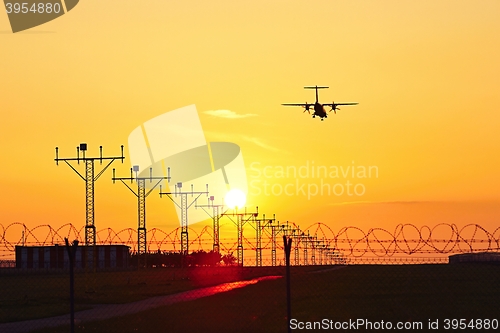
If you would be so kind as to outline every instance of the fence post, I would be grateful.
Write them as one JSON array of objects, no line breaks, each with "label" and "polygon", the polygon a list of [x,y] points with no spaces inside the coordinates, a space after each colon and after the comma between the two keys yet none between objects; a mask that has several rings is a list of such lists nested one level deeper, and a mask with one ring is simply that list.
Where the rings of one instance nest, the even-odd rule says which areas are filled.
[{"label": "fence post", "polygon": [[291,316],[291,293],[290,270],[290,260],[291,252],[292,238],[284,235],[283,237],[285,253],[286,269],[286,280],[287,302],[287,332],[291,333],[291,328],[290,324]]},{"label": "fence post", "polygon": [[69,242],[67,238],[65,238],[66,247],[68,254],[69,259],[70,279],[70,321],[71,333],[75,333],[74,320],[74,264],[76,252],[78,244],[78,240],[74,240],[72,246],[69,245]]}]

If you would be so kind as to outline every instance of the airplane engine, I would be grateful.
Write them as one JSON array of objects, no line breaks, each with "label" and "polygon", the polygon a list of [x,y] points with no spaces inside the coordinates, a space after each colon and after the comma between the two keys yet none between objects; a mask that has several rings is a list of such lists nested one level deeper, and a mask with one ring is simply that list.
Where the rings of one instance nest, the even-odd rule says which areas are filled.
[{"label": "airplane engine", "polygon": [[334,102],[333,100],[332,104],[332,108],[331,108],[330,112],[333,111],[334,113],[335,115],[336,113],[336,111],[339,110],[339,109],[335,103]]},{"label": "airplane engine", "polygon": [[310,113],[310,109],[311,105],[309,105],[306,101],[304,108],[305,109],[304,112],[308,111],[306,112]]}]

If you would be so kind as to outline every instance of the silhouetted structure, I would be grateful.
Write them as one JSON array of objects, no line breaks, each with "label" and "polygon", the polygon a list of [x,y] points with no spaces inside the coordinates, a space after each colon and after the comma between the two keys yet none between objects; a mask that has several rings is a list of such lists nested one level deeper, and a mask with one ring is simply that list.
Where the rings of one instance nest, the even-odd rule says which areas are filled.
[{"label": "silhouetted structure", "polygon": [[[113,183],[117,180],[121,181],[138,199],[138,244],[137,242],[138,250],[138,267],[145,267],[147,264],[147,240],[146,217],[146,199],[149,194],[164,180],[170,181],[170,168],[168,168],[168,176],[164,177],[153,177],[152,172],[152,168],[150,168],[150,177],[138,177],[139,166],[135,165],[130,170],[130,177],[115,177],[115,169],[113,169]],[[131,185],[135,179],[137,185],[137,191],[134,191],[124,180],[131,181]],[[149,180],[151,184],[155,180],[154,184],[148,192],[146,192],[146,180]],[[134,171],[136,174],[134,178],[133,175]]]},{"label": "silhouetted structure", "polygon": [[[123,163],[124,157],[123,153],[124,145],[121,146],[121,156],[109,157],[102,157],[102,146],[100,146],[100,157],[86,157],[87,143],[81,143],[77,148],[77,158],[59,158],[59,150],[56,146],[56,156],[55,161],[58,166],[59,161],[63,161],[85,181],[86,187],[86,212],[85,235],[85,246],[92,246],[96,245],[96,231],[94,219],[94,184],[113,162],[118,159]],[[109,160],[108,164],[96,175],[94,171],[94,163],[97,159],[101,165],[103,160]],[[70,162],[74,162],[75,160],[79,164],[81,160],[85,165],[85,176],[81,175]]]},{"label": "silhouetted structure", "polygon": [[[160,251],[152,253],[148,253],[148,258],[147,267],[153,268],[166,267],[215,267],[223,264],[227,266],[234,265],[236,260],[236,259],[232,254],[222,255],[218,252],[213,251],[207,252],[200,250],[187,255],[183,255],[177,252],[162,252]],[[131,265],[136,266],[141,256],[135,252],[131,257]]]},{"label": "silhouetted structure", "polygon": [[[53,246],[15,246],[16,260],[16,268],[25,269],[64,269],[69,268],[69,257],[64,245],[55,245]],[[89,261],[87,258],[93,258],[95,248],[96,268],[108,269],[117,268],[125,268],[129,267],[129,247],[124,245],[98,245],[94,247],[84,246],[79,246],[76,248],[74,268],[84,268]]]},{"label": "silhouetted structure", "polygon": [[[213,222],[213,251],[219,253],[220,251],[220,243],[219,236],[220,226],[219,222],[225,211],[222,214],[221,212],[224,208],[225,204],[218,205],[214,204],[214,196],[210,196],[208,200],[208,205],[198,205],[196,200],[195,203],[195,208],[202,208],[207,214],[207,215],[211,217]],[[209,213],[205,208],[212,208],[213,212]]]},{"label": "silhouetted structure", "polygon": [[[237,262],[238,266],[243,266],[243,228],[244,224],[250,221],[255,221],[258,215],[258,207],[256,207],[256,212],[252,213],[248,213],[245,208],[244,213],[237,213],[237,207],[233,213],[225,213],[221,215],[228,216],[232,222],[236,224],[237,228],[237,236],[238,234],[237,243]],[[236,222],[230,217],[235,215],[237,219]]]},{"label": "silhouetted structure", "polygon": [[500,253],[482,252],[480,253],[470,253],[458,254],[449,256],[449,264],[458,263],[483,262],[495,262],[500,264]]},{"label": "silhouetted structure", "polygon": [[[193,205],[202,193],[208,195],[208,183],[206,186],[206,191],[198,192],[193,191],[193,185],[191,185],[191,191],[182,191],[182,182],[178,182],[174,188],[174,192],[162,192],[160,187],[160,198],[163,195],[167,195],[181,211],[181,254],[187,255],[189,250],[188,231],[188,209]],[[181,199],[179,204],[174,200],[178,195]],[[188,203],[188,195],[191,195],[192,199],[191,203]]]}]

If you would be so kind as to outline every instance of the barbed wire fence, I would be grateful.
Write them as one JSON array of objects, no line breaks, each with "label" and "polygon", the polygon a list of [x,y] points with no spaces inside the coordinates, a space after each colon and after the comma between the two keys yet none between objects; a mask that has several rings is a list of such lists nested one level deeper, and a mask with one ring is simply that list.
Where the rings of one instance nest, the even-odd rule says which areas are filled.
[{"label": "barbed wire fence", "polygon": [[[426,226],[418,227],[412,224],[399,224],[392,232],[382,228],[372,228],[367,231],[351,226],[342,228],[336,233],[324,223],[315,223],[302,231],[293,223],[286,223],[287,228],[301,232],[290,236],[295,239],[291,265],[306,264],[314,264],[318,261],[330,262],[339,256],[356,258],[365,256],[386,257],[401,255],[446,255],[460,253],[491,252],[500,251],[500,226],[491,232],[477,224],[469,224],[459,228],[454,224],[439,224],[432,227]],[[64,238],[83,242],[84,227],[77,228],[71,224],[66,224],[56,228],[46,225],[41,225],[30,228],[20,223],[12,223],[5,227],[0,223],[0,260],[14,260],[15,246],[48,246],[56,244],[64,245]],[[177,252],[180,248],[180,227],[167,232],[157,227],[147,231],[148,252]],[[114,231],[111,227],[97,231],[97,244],[104,245],[119,244],[129,246],[132,253],[137,252],[137,230],[130,228]],[[213,229],[206,225],[200,232],[189,227],[190,237],[190,251],[211,251],[213,243]],[[221,250],[226,253],[235,252],[237,245],[237,238],[221,238]],[[251,252],[256,250],[256,239],[244,234],[246,257],[253,257]],[[270,251],[273,247],[273,241],[269,232],[262,226],[264,236],[262,250]],[[275,249],[283,251],[282,243],[275,240]]]},{"label": "barbed wire fence", "polygon": [[[433,227],[408,225],[398,225],[392,232],[377,227],[364,231],[356,227],[345,227],[335,233],[326,224],[316,223],[298,233],[288,232],[286,236],[292,239],[290,259],[291,267],[291,318],[287,318],[283,242],[278,239],[274,245],[271,235],[263,229],[262,250],[262,268],[256,265],[257,240],[245,233],[243,266],[192,261],[190,266],[182,268],[152,260],[150,268],[140,269],[134,266],[111,269],[101,262],[91,276],[93,287],[91,291],[87,288],[89,277],[85,269],[75,269],[75,331],[137,332],[157,332],[159,327],[168,327],[170,332],[221,331],[253,332],[257,331],[282,332],[289,328],[298,329],[316,325],[332,326],[355,322],[359,329],[370,331],[390,322],[394,330],[397,325],[422,325],[424,331],[433,325],[441,329],[457,327],[466,322],[465,332],[498,326],[500,287],[499,242],[500,228],[490,231],[474,223],[460,228],[452,224],[441,224]],[[56,228],[46,225],[29,228],[19,223],[0,227],[2,259],[0,273],[0,332],[67,332],[69,328],[70,296],[68,266],[55,269],[16,269],[12,257],[16,246],[48,246],[64,243],[64,238],[82,240],[83,230],[69,224]],[[165,257],[180,250],[179,228],[168,232],[152,228],[148,233],[150,256]],[[133,229],[113,230],[108,228],[97,232],[98,245],[120,244],[129,246],[133,254],[136,249],[137,232]],[[192,252],[208,253],[212,247],[212,229],[207,227],[200,231],[191,230],[190,247]],[[221,238],[221,253],[229,254],[236,250],[237,238]],[[457,255],[465,260],[451,260]]]}]

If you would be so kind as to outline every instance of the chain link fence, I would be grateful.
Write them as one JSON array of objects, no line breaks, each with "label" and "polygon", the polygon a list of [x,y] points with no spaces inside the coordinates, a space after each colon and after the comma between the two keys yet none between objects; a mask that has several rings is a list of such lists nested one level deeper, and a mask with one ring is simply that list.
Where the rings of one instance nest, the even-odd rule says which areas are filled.
[{"label": "chain link fence", "polygon": [[[474,332],[487,330],[498,331],[500,316],[500,265],[496,262],[448,262],[448,258],[421,258],[408,256],[399,258],[348,258],[341,264],[329,265],[291,266],[291,319],[287,320],[287,305],[284,266],[267,266],[272,263],[264,261],[262,267],[219,266],[215,267],[169,267],[89,270],[75,269],[75,332],[279,332],[309,330],[315,331],[332,330],[344,331],[357,330],[372,331],[389,329],[393,330],[434,331],[453,330]],[[54,270],[46,269],[37,270],[2,268],[0,272],[0,332],[70,332],[70,317],[69,272],[67,268]]]}]

